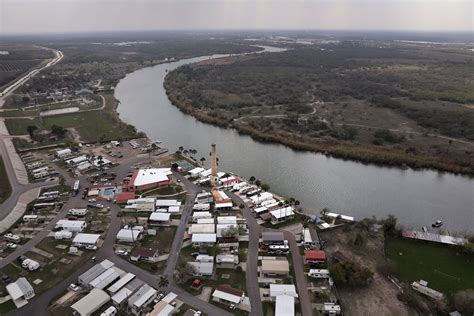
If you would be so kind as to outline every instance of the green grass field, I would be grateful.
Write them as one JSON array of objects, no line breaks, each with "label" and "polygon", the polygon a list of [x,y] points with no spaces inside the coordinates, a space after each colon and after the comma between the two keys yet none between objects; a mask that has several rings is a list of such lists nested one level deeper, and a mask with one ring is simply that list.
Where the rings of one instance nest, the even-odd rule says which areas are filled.
[{"label": "green grass field", "polygon": [[8,177],[7,175],[2,157],[0,155],[0,204],[4,201],[10,196],[11,192],[11,188]]},{"label": "green grass field", "polygon": [[394,273],[402,280],[410,283],[422,279],[429,282],[428,286],[444,293],[450,297],[458,291],[463,289],[474,288],[474,256],[468,256],[460,254],[455,248],[407,239],[398,238],[394,239],[386,239],[385,249],[387,257],[392,266]]}]

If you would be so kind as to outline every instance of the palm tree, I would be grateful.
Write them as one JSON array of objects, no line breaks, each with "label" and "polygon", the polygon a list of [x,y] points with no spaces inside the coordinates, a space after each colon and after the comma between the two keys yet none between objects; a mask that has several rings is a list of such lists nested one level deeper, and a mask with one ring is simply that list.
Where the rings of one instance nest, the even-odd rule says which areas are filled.
[{"label": "palm tree", "polygon": [[147,150],[147,151],[149,158],[149,163],[151,166],[151,153],[155,151],[158,147],[155,143],[152,143],[150,147]]},{"label": "palm tree", "polygon": [[183,146],[179,146],[178,150],[181,152],[183,152],[184,148]]},{"label": "palm tree", "polygon": [[251,176],[249,179],[249,182],[254,182],[256,180],[255,176]]},{"label": "palm tree", "polygon": [[207,160],[203,157],[200,158],[201,164],[203,167],[204,165],[204,161]]},{"label": "palm tree", "polygon": [[132,236],[132,243],[136,242],[135,241],[134,232],[133,228],[135,224],[133,221],[129,221],[128,225]]},{"label": "palm tree", "polygon": [[162,276],[160,276],[159,285],[160,288],[163,288],[168,286],[169,285],[169,281],[166,277]]}]

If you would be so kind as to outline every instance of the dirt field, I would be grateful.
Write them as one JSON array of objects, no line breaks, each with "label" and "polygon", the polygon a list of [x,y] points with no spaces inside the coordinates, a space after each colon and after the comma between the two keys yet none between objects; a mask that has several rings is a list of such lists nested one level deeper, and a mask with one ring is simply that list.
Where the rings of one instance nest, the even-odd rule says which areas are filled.
[{"label": "dirt field", "polygon": [[370,268],[374,273],[374,279],[370,287],[354,290],[338,288],[341,299],[341,303],[346,315],[350,316],[369,315],[417,315],[417,313],[410,309],[397,299],[398,290],[397,287],[379,273],[377,271],[376,267],[384,262],[383,255],[383,234],[381,231],[372,237],[368,237],[366,244],[357,250],[353,245],[353,241],[357,230],[355,229],[345,232],[341,229],[336,229],[331,231],[320,233],[321,238],[328,242],[325,250],[329,257],[336,251],[340,251],[348,258]]}]

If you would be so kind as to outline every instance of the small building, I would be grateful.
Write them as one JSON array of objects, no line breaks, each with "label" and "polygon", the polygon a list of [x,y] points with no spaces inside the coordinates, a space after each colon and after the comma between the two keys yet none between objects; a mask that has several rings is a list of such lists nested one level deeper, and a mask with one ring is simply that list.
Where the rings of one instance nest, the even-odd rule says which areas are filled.
[{"label": "small building", "polygon": [[215,233],[211,234],[206,234],[203,233],[199,234],[193,234],[192,237],[192,243],[193,247],[209,247],[213,246],[216,242],[217,238]]},{"label": "small building", "polygon": [[193,216],[193,220],[195,223],[198,219],[209,218],[213,218],[211,213],[209,212],[205,212],[206,211],[202,212],[193,212],[192,218]]},{"label": "small building", "polygon": [[20,277],[16,281],[11,283],[6,286],[6,289],[16,307],[19,308],[27,304],[28,300],[32,299],[35,295],[34,289],[25,277]]},{"label": "small building", "polygon": [[281,208],[271,211],[270,212],[270,213],[272,217],[272,222],[276,222],[274,223],[280,222],[293,218],[294,214],[294,209],[292,206],[288,206],[288,207]]},{"label": "small building", "polygon": [[296,288],[294,284],[270,284],[270,298],[271,296],[273,300],[275,298],[278,296],[285,295],[293,297],[298,297],[296,290]]},{"label": "small building", "polygon": [[67,148],[65,149],[63,149],[55,151],[55,156],[59,158],[63,158],[68,156],[72,154],[72,153],[71,149]]},{"label": "small building", "polygon": [[181,206],[181,201],[170,199],[157,199],[155,202],[155,206],[158,208],[168,208],[174,206]]},{"label": "small building", "polygon": [[214,202],[214,198],[211,192],[204,192],[196,194],[195,203],[200,204],[206,204]]},{"label": "small building", "polygon": [[214,268],[214,263],[212,262],[188,262],[187,265],[188,270],[190,275],[197,277],[204,276],[210,276],[213,274]]},{"label": "small building", "polygon": [[149,248],[141,247],[135,247],[132,251],[130,255],[130,260],[133,261],[137,262],[139,261],[156,262],[158,258],[158,249]]},{"label": "small building", "polygon": [[273,231],[271,232],[262,232],[262,243],[266,245],[283,245],[285,241],[283,232]]},{"label": "small building", "polygon": [[276,301],[275,312],[275,316],[294,316],[295,314],[295,299],[293,296],[285,295],[277,295],[275,301]]},{"label": "small building", "polygon": [[118,280],[109,287],[108,287],[107,291],[111,294],[109,295],[113,295],[116,293],[125,286],[131,281],[135,278],[135,274],[129,273],[127,273],[124,275]]},{"label": "small building", "polygon": [[215,210],[218,211],[228,211],[232,210],[233,206],[233,204],[231,200],[224,200],[220,201],[216,201],[215,206]]},{"label": "small building", "polygon": [[213,301],[229,305],[237,305],[241,303],[244,297],[244,293],[242,290],[234,288],[225,285],[221,285],[213,292],[212,297]]},{"label": "small building", "polygon": [[237,265],[239,264],[239,258],[237,255],[227,254],[221,254],[216,256],[216,262],[219,268],[233,268]]},{"label": "small building", "polygon": [[131,312],[135,315],[140,315],[144,307],[145,307],[153,301],[157,294],[156,290],[147,284],[145,284],[135,292],[128,300],[128,307]]},{"label": "small building", "polygon": [[202,218],[197,220],[197,224],[215,224],[215,222],[214,218]]},{"label": "small building", "polygon": [[217,224],[237,224],[237,217],[235,216],[218,216],[217,219]]},{"label": "small building", "polygon": [[67,164],[71,166],[75,166],[81,163],[86,162],[88,161],[87,157],[83,155],[84,156],[80,156],[63,161]]},{"label": "small building", "polygon": [[175,307],[168,303],[162,300],[160,301],[154,305],[153,310],[147,313],[146,316],[165,316],[172,315],[175,308]]},{"label": "small building", "polygon": [[131,200],[135,199],[135,193],[133,192],[119,192],[121,193],[117,193],[115,199],[116,197],[116,203],[119,204],[124,204]]},{"label": "small building", "polygon": [[112,301],[113,305],[118,306],[122,305],[137,289],[144,285],[144,283],[142,280],[135,278],[126,285],[112,296]]},{"label": "small building", "polygon": [[304,253],[304,260],[305,264],[311,264],[309,265],[316,264],[325,263],[326,261],[326,255],[324,251],[320,250],[305,250]]},{"label": "small building", "polygon": [[198,211],[209,211],[210,209],[210,203],[205,203],[201,204],[197,203],[199,204],[195,204],[194,203],[193,210]]},{"label": "small building", "polygon": [[255,195],[250,197],[250,199],[254,205],[258,205],[265,201],[272,200],[273,198],[273,194],[269,192],[262,192],[264,193],[259,193]]},{"label": "small building", "polygon": [[117,280],[123,275],[125,275],[124,271],[114,266],[108,269],[101,274],[89,283],[89,288],[96,288],[103,289],[105,288]]},{"label": "small building", "polygon": [[143,229],[143,227],[139,226],[142,229],[135,229],[135,227],[132,227],[132,229],[126,228],[121,229],[117,234],[116,238],[118,242],[127,243],[132,243],[138,240],[142,239]]},{"label": "small building", "polygon": [[202,254],[198,254],[200,255],[197,255],[195,261],[198,262],[214,262],[214,257],[209,255]]},{"label": "small building", "polygon": [[190,235],[191,234],[210,234],[215,233],[215,225],[213,224],[192,224],[188,231]]},{"label": "small building", "polygon": [[149,221],[150,224],[164,224],[169,223],[171,214],[170,213],[154,212],[150,214]]},{"label": "small building", "polygon": [[264,259],[263,261],[262,259],[261,272],[266,276],[285,276],[289,274],[289,262],[286,260],[274,260]]},{"label": "small building", "polygon": [[102,262],[95,265],[91,268],[82,274],[78,277],[78,283],[84,286],[88,286],[91,281],[92,281],[108,269],[114,266],[114,263],[106,259],[102,261]]},{"label": "small building", "polygon": [[84,247],[91,246],[89,247],[97,246],[98,242],[100,238],[100,234],[99,234],[78,233],[74,238],[72,242],[73,245],[77,247]]},{"label": "small building", "polygon": [[54,238],[57,240],[69,239],[72,238],[73,233],[67,230],[62,230],[54,233]]},{"label": "small building", "polygon": [[87,226],[87,225],[85,221],[81,221],[69,220],[62,219],[57,222],[55,226],[55,229],[60,229],[70,231],[71,233],[75,233],[82,232]]},{"label": "small building", "polygon": [[196,168],[189,170],[188,173],[193,177],[199,176],[198,175],[202,172],[205,170],[205,169],[201,167],[196,167]]},{"label": "small building", "polygon": [[100,289],[93,288],[90,293],[72,305],[71,308],[77,313],[82,316],[87,316],[91,315],[99,309],[108,302],[109,302],[110,298],[108,294],[104,291]]}]

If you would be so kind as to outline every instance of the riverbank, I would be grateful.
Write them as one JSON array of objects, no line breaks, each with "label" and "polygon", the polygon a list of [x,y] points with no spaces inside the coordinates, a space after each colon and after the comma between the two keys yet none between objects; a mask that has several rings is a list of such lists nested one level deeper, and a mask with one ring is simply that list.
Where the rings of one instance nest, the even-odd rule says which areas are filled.
[{"label": "riverbank", "polygon": [[204,111],[200,111],[186,105],[183,101],[179,99],[177,92],[170,89],[170,85],[167,82],[168,75],[164,82],[164,86],[166,93],[172,104],[184,113],[192,116],[201,122],[225,128],[235,128],[239,133],[251,136],[255,140],[266,143],[278,143],[289,147],[296,150],[308,151],[320,153],[329,156],[346,160],[346,159],[383,166],[387,166],[418,169],[428,169],[465,175],[474,176],[474,168],[471,166],[465,166],[454,163],[442,157],[417,155],[401,150],[385,148],[378,146],[363,145],[333,144],[319,142],[315,142],[306,138],[282,131],[278,131],[269,133],[258,130],[247,124],[221,116],[211,116]]}]

